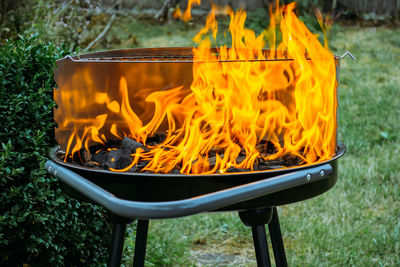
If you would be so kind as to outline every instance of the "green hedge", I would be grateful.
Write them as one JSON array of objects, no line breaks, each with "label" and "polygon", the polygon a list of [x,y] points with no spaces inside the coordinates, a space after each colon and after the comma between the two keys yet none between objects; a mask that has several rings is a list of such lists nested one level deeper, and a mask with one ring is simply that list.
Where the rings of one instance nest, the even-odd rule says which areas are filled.
[{"label": "green hedge", "polygon": [[101,208],[90,204],[81,204],[65,195],[59,188],[56,180],[47,174],[43,168],[49,149],[55,145],[52,110],[55,105],[52,99],[52,92],[55,85],[52,77],[56,59],[65,56],[66,51],[51,44],[40,43],[34,35],[27,37],[21,37],[14,41],[7,41],[0,46],[0,207],[0,266],[20,266],[25,263],[31,266],[102,266],[106,260],[111,233]]}]

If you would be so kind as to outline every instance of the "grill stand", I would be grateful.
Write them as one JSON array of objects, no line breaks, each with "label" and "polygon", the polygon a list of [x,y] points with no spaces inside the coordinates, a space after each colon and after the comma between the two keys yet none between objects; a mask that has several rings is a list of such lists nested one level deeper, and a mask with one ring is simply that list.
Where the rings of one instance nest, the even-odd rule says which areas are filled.
[{"label": "grill stand", "polygon": [[275,206],[273,209],[273,215],[268,225],[273,250],[276,266],[278,267],[283,266],[281,267],[286,267],[288,266],[284,247],[280,226],[277,209]]},{"label": "grill stand", "polygon": [[114,223],[112,237],[112,244],[110,249],[109,262],[109,266],[113,267],[120,266],[123,250],[124,241],[127,223]]},{"label": "grill stand", "polygon": [[[245,225],[251,227],[257,263],[257,266],[262,267],[271,267],[271,262],[268,249],[268,245],[265,228],[265,224],[268,224],[271,241],[276,265],[278,267],[288,267],[283,243],[276,206],[272,208],[254,209],[239,212],[240,218]],[[121,262],[126,228],[127,223],[118,219],[114,224],[112,245],[110,250],[109,267],[119,267]],[[148,232],[149,220],[139,219],[137,223],[136,237],[134,254],[133,267],[144,267]]]},{"label": "grill stand", "polygon": [[270,208],[251,210],[243,211],[239,212],[240,218],[245,225],[251,227],[252,231],[253,239],[257,262],[258,267],[259,266],[267,267],[271,266],[271,261],[269,255],[267,239],[266,237],[265,224],[268,224],[271,241],[276,265],[278,267],[286,267],[287,263],[278,216],[276,207],[272,207],[274,208]]},{"label": "grill stand", "polygon": [[266,237],[265,224],[268,224],[271,220],[273,212],[272,208],[267,208],[263,209],[257,209],[242,211],[239,212],[239,216],[243,223],[247,226],[251,227],[254,245],[256,255],[257,265],[260,267],[270,267],[271,263],[269,255],[267,239]]},{"label": "grill stand", "polygon": [[[78,195],[82,198],[98,204],[104,207],[112,214],[111,218],[114,222],[112,243],[110,251],[109,266],[113,267],[120,266],[127,223],[131,222],[133,218],[137,218],[138,222],[134,261],[134,266],[144,266],[145,258],[148,224],[150,219],[160,219],[181,217],[209,211],[215,211],[233,205],[292,188],[325,180],[326,181],[336,177],[337,172],[333,165],[328,163],[283,174],[257,181],[194,197],[179,200],[159,202],[146,202],[122,199],[76,173],[51,161],[47,161],[45,167],[48,172],[59,179],[70,190],[64,189]],[[254,242],[258,266],[271,266],[268,250],[265,227],[268,223],[275,260],[277,266],[287,266],[277,212],[275,208],[262,208],[240,211],[239,215],[243,222],[252,228]],[[341,156],[344,152],[344,145],[342,151]]]},{"label": "grill stand", "polygon": [[133,264],[133,267],[139,267],[144,266],[145,260],[146,247],[148,230],[149,222],[149,220],[138,220],[137,227],[136,235],[135,248]]}]

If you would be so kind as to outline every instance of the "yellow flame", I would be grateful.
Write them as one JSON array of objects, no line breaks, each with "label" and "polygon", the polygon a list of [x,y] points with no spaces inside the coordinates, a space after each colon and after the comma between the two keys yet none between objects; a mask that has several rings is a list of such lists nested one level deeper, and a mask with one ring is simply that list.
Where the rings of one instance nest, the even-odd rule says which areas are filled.
[{"label": "yellow flame", "polygon": [[[110,116],[118,116],[128,127],[129,132],[123,132],[119,124],[113,123],[109,132],[118,138],[128,136],[144,144],[149,136],[154,135],[164,121],[169,125],[165,140],[160,145],[148,146],[148,150],[139,149],[133,155],[133,160],[130,166],[118,171],[126,171],[141,161],[150,161],[143,170],[161,173],[167,173],[179,166],[180,172],[185,174],[226,172],[229,167],[252,169],[259,159],[273,160],[286,155],[294,155],[301,159],[305,165],[330,159],[335,153],[336,145],[336,111],[337,107],[336,94],[336,69],[334,57],[329,50],[326,41],[323,47],[318,40],[295,15],[295,2],[281,7],[277,5],[270,8],[270,25],[263,33],[256,35],[252,30],[245,28],[246,12],[240,10],[235,13],[228,7],[223,8],[212,5],[212,9],[207,17],[205,27],[192,39],[199,44],[193,51],[193,80],[188,94],[181,86],[167,90],[154,91],[145,98],[145,102],[155,107],[152,117],[146,124],[133,110],[129,98],[129,85],[125,77],[120,78],[119,87],[120,103],[105,93],[98,92],[94,93],[96,103],[106,105],[111,114],[102,114],[88,120],[82,130],[75,128],[68,141],[67,156],[76,153],[83,147],[88,149],[89,142],[106,143],[106,138],[100,131]],[[225,14],[230,17],[229,29],[232,41],[230,48],[223,46],[213,50],[210,43],[217,38],[218,24],[215,15]],[[257,147],[264,141],[271,141],[276,149],[276,153],[272,154],[261,153]],[[183,15],[183,20],[190,18],[190,8],[195,3],[200,5],[200,1],[194,0],[189,2],[188,8]],[[65,123],[73,123],[74,117],[67,118]],[[270,50],[264,50],[267,42]],[[211,162],[210,154],[216,155]],[[318,21],[323,25],[321,16]],[[66,95],[66,101],[72,96]]]},{"label": "yellow flame", "polygon": [[173,18],[176,19],[180,19],[182,17],[182,13],[178,5],[174,10],[172,14]]},{"label": "yellow flame", "polygon": [[183,21],[187,23],[192,18],[191,14],[191,10],[193,5],[199,5],[201,4],[201,0],[188,0],[188,4],[186,10],[182,13],[178,5],[174,10],[172,14],[173,18],[177,19],[181,19]]}]

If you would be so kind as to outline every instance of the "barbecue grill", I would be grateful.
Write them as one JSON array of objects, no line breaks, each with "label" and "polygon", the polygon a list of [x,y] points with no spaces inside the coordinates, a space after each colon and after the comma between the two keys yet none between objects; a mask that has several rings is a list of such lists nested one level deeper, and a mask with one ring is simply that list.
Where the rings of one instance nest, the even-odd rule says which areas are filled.
[{"label": "barbecue grill", "polygon": [[[59,130],[56,137],[61,147],[55,147],[50,152],[50,160],[44,165],[48,172],[59,179],[60,185],[65,192],[77,199],[96,203],[106,208],[111,214],[114,222],[113,235],[109,261],[109,266],[120,266],[126,225],[134,219],[138,220],[134,259],[133,266],[144,266],[148,226],[149,220],[179,217],[205,212],[226,211],[237,211],[244,224],[251,227],[258,266],[270,266],[270,261],[264,224],[268,224],[276,266],[287,266],[287,264],[276,207],[314,197],[327,191],[334,186],[337,180],[338,160],[345,152],[345,145],[337,141],[336,154],[329,160],[317,163],[266,171],[252,171],[217,174],[195,174],[191,175],[171,174],[114,172],[82,166],[61,160],[59,154],[65,146],[67,133]],[[188,75],[184,83],[191,80],[189,64],[193,63],[190,54],[190,48],[169,48],[167,49],[137,49],[92,53],[75,57],[67,57],[57,62],[57,70],[55,76],[58,86],[69,81],[64,75],[81,71],[89,66],[96,70],[94,75],[100,79],[106,72],[125,71],[127,64],[137,64],[139,71],[145,69],[158,72],[165,76],[165,69],[181,72]],[[346,52],[342,57],[335,57],[338,78],[340,59],[350,53]],[[277,58],[273,61],[290,61],[290,58]],[[174,77],[168,77],[168,83],[175,83]],[[131,72],[132,75],[140,76],[142,72]],[[56,121],[60,119],[61,114],[55,114]]]}]

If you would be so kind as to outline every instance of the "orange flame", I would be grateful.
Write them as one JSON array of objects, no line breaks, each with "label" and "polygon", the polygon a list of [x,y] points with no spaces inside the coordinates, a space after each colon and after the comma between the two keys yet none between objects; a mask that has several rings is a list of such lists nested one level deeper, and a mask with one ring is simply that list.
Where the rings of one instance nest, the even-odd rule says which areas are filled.
[{"label": "orange flame", "polygon": [[[71,123],[75,125],[73,132],[69,138],[66,153],[70,155],[80,151],[82,147],[88,150],[89,142],[106,143],[107,136],[101,133],[106,121],[110,126],[109,133],[118,139],[127,136],[145,144],[148,137],[154,135],[163,123],[167,124],[166,138],[161,144],[149,146],[147,150],[139,149],[134,153],[131,165],[121,170],[111,169],[115,171],[126,171],[140,161],[149,161],[144,170],[160,173],[167,173],[179,166],[180,172],[184,174],[226,172],[230,167],[252,169],[259,159],[273,160],[286,155],[295,155],[306,164],[324,161],[332,157],[336,149],[336,111],[337,107],[336,92],[337,85],[335,60],[326,43],[324,48],[317,39],[295,15],[295,2],[280,8],[278,4],[270,10],[270,27],[257,36],[252,30],[245,28],[246,13],[241,9],[235,13],[229,8],[220,8],[213,6],[206,20],[206,26],[193,38],[198,44],[198,48],[193,48],[193,80],[188,93],[181,85],[171,89],[152,92],[145,99],[145,103],[152,103],[155,107],[153,115],[146,122],[136,114],[129,99],[129,86],[126,77],[121,77],[119,83],[119,101],[104,93],[94,91],[95,102],[106,106],[109,113],[96,116],[94,119],[76,120],[72,114],[65,119],[63,126]],[[232,39],[231,48],[224,46],[212,50],[211,44],[216,38],[218,31],[218,24],[214,16],[221,13],[229,15],[230,19],[229,31]],[[261,153],[256,147],[265,140],[271,141],[275,145],[276,153],[272,154]],[[210,162],[210,153],[216,153],[214,162]],[[73,96],[66,94],[62,101],[67,101]],[[127,126],[128,132],[122,131],[121,123]],[[269,51],[264,49],[266,43],[269,43]],[[189,7],[192,3],[200,1],[189,1]]]},{"label": "orange flame", "polygon": [[172,14],[172,17],[175,19],[180,19],[182,17],[182,13],[178,5],[174,10]]},{"label": "orange flame", "polygon": [[201,4],[201,0],[188,0],[188,4],[186,9],[182,15],[182,13],[178,5],[173,12],[172,16],[176,19],[180,19],[185,22],[187,22],[192,19],[191,14],[191,10],[193,5],[199,5]]}]

